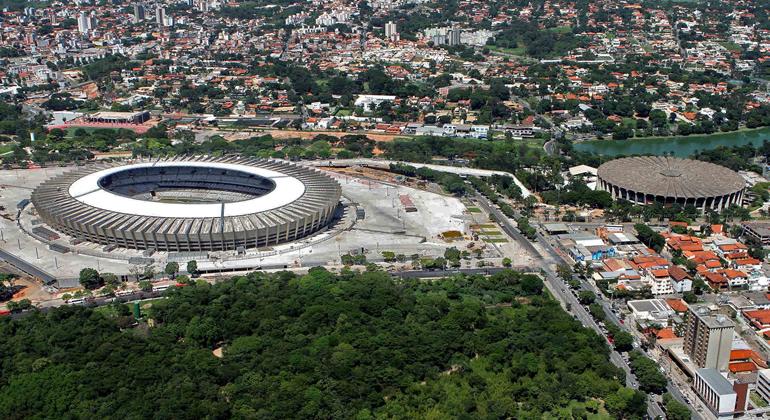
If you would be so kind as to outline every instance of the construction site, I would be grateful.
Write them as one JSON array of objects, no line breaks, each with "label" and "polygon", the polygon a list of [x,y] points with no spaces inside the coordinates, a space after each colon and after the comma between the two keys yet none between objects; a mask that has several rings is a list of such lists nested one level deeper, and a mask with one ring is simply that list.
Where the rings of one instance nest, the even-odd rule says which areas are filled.
[{"label": "construction site", "polygon": [[[81,269],[88,267],[97,269],[101,273],[112,273],[128,281],[134,281],[149,274],[159,279],[167,262],[176,262],[183,268],[188,261],[196,260],[199,273],[217,275],[255,270],[299,269],[318,266],[340,269],[344,256],[357,255],[365,256],[365,261],[377,263],[392,271],[418,270],[423,263],[444,256],[446,249],[455,248],[464,253],[460,268],[471,268],[495,265],[500,267],[504,255],[510,257],[514,265],[527,265],[534,262],[530,254],[507,236],[471,198],[457,197],[444,193],[438,184],[396,174],[380,168],[355,165],[339,165],[319,168],[339,183],[342,191],[338,213],[326,228],[299,240],[265,247],[223,251],[195,252],[154,252],[110,246],[85,241],[45,227],[35,209],[29,202],[31,192],[44,181],[74,168],[61,167],[3,171],[0,178],[0,249],[8,271],[23,274],[22,278],[34,278],[38,280],[25,282],[25,294],[38,297],[37,288],[54,291],[78,286],[78,276]],[[398,261],[392,261],[382,255],[399,255]]]}]

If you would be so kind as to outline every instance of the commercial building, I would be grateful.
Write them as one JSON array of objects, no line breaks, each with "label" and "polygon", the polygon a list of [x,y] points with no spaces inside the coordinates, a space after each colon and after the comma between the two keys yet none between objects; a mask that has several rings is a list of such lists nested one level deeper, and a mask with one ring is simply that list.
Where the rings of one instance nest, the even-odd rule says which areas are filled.
[{"label": "commercial building", "polygon": [[399,40],[399,34],[397,28],[397,24],[392,22],[393,21],[390,21],[385,24],[385,38],[391,41],[395,42]]},{"label": "commercial building", "polygon": [[631,311],[631,315],[638,323],[648,321],[646,322],[657,323],[665,326],[674,314],[674,312],[668,304],[663,299],[646,299],[644,300],[632,300],[627,302],[627,305]]},{"label": "commercial building", "polygon": [[763,246],[770,246],[770,223],[764,222],[744,222],[742,225],[744,229],[744,234],[748,236],[752,237],[760,241]]},{"label": "commercial building", "polygon": [[145,18],[145,8],[143,5],[139,4],[134,4],[133,7],[133,13],[132,22],[136,24],[144,20]]},{"label": "commercial building", "polygon": [[86,34],[93,29],[94,25],[93,25],[96,21],[94,16],[93,20],[86,12],[81,12],[78,17],[77,21],[78,25],[78,31],[82,34]]},{"label": "commercial building", "polygon": [[163,26],[166,19],[166,11],[164,7],[162,5],[158,4],[156,7],[156,22],[158,26]]},{"label": "commercial building", "polygon": [[365,112],[369,112],[373,111],[376,107],[385,102],[393,102],[397,97],[393,95],[376,95],[362,94],[357,97],[354,103],[354,106],[363,108]]},{"label": "commercial building", "polygon": [[429,41],[433,42],[434,45],[443,45],[456,46],[462,44],[462,30],[456,26],[449,27],[429,28],[424,31],[424,37]]},{"label": "commercial building", "polygon": [[151,116],[148,111],[130,112],[121,112],[101,111],[103,112],[98,112],[84,116],[84,119],[90,122],[121,124],[140,124],[149,120]]},{"label": "commercial building", "polygon": [[598,180],[597,189],[609,192],[615,200],[623,199],[639,205],[646,205],[658,203],[668,206],[678,205],[682,207],[691,205],[701,211],[721,211],[732,205],[741,205],[746,187],[745,180],[737,173],[727,168],[711,163],[701,161],[661,156],[640,156],[616,159],[602,164],[597,171]]},{"label": "commercial building", "polygon": [[460,28],[456,26],[454,26],[449,30],[448,37],[449,45],[454,46],[461,45],[461,36],[462,32]]},{"label": "commercial building", "polygon": [[722,314],[711,315],[709,309],[704,305],[691,305],[688,311],[684,341],[684,351],[691,359],[695,365],[701,368],[708,368],[724,371],[728,368],[733,337],[734,323]]},{"label": "commercial building", "polygon": [[706,404],[713,414],[719,417],[731,417],[735,414],[745,411],[747,405],[748,395],[748,384],[740,383],[732,383],[717,371],[719,370],[708,368],[697,369],[694,379],[693,388]]},{"label": "commercial building", "polygon": [[232,250],[270,246],[299,239],[325,228],[335,216],[342,190],[336,181],[315,170],[283,162],[228,156],[153,160],[135,164],[103,163],[82,167],[47,180],[33,191],[31,200],[40,219],[53,229],[78,239],[110,246],[134,249],[178,252]]}]

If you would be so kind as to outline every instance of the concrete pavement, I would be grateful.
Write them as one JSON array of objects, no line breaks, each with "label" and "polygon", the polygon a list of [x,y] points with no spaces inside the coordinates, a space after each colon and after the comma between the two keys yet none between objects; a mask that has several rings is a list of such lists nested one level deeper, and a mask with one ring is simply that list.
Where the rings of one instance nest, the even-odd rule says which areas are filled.
[{"label": "concrete pavement", "polygon": [[424,167],[438,171],[461,175],[472,176],[486,177],[494,175],[498,175],[511,177],[522,192],[522,197],[527,197],[533,195],[526,186],[511,173],[501,171],[481,169],[457,166],[453,166],[397,161],[381,159],[359,158],[352,159],[335,159],[304,161],[298,163],[307,166],[325,166],[336,167],[359,166],[366,166],[378,168],[388,168],[390,164],[403,164],[419,168]]}]

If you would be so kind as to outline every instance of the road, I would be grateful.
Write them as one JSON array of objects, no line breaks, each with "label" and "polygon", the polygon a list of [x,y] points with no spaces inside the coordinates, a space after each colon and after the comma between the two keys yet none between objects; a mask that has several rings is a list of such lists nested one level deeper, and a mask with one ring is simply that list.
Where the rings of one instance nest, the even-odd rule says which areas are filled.
[{"label": "road", "polygon": [[[601,298],[602,294],[595,285],[587,281],[581,281],[581,287],[592,291],[600,298],[596,300],[603,308],[608,320],[620,328],[632,334],[636,339],[636,335],[627,324],[619,322],[620,320],[612,309],[611,304],[608,300]],[[700,419],[701,417],[692,405],[688,404],[683,394],[676,384],[672,382],[670,376],[668,378],[667,390],[675,399],[684,404],[687,405],[693,415],[692,419]],[[554,259],[562,263],[569,264],[545,237],[538,231],[538,240]],[[651,403],[647,406],[653,411],[660,411],[657,415],[664,415],[656,403]],[[661,400],[656,398],[658,402]]]},{"label": "road", "polygon": [[[502,229],[520,244],[530,250],[543,261],[541,267],[545,273],[546,285],[553,296],[557,298],[565,308],[569,307],[572,314],[585,326],[594,329],[601,337],[608,338],[585,308],[559,278],[554,268],[559,264],[565,264],[570,265],[557,250],[553,248],[547,239],[538,233],[538,242],[545,252],[538,250],[529,240],[525,238],[505,215],[484,197],[478,194],[477,199],[481,207],[498,220]],[[626,386],[631,388],[638,389],[638,381],[631,371],[630,367],[623,359],[620,353],[611,348],[609,357],[610,361],[626,373]],[[648,403],[648,415],[652,418],[665,418],[665,414],[657,403],[660,399],[654,395]],[[625,328],[610,310],[611,319],[621,328]],[[686,403],[679,392],[671,392],[681,403]],[[591,287],[587,282],[581,281],[583,288]],[[676,388],[669,382],[669,389]]]},{"label": "road", "polygon": [[511,177],[522,192],[522,197],[527,197],[533,195],[524,184],[516,178],[514,174],[502,171],[479,169],[460,166],[453,166],[397,161],[381,159],[359,158],[351,159],[337,159],[319,160],[301,161],[300,164],[308,166],[326,166],[337,167],[360,166],[367,166],[377,168],[388,168],[390,164],[403,164],[419,168],[424,167],[438,171],[467,176],[471,176],[486,177],[494,175],[498,175]]}]

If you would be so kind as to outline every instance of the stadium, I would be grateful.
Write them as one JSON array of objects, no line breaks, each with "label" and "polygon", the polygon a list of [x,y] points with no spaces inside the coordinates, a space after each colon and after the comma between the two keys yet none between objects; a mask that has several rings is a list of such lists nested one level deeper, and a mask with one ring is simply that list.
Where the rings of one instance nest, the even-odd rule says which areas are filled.
[{"label": "stadium", "polygon": [[105,163],[82,167],[47,180],[33,191],[31,201],[40,218],[51,228],[80,240],[132,249],[181,252],[190,251],[219,251],[271,246],[300,239],[326,227],[335,216],[341,194],[340,184],[316,170],[284,162],[231,156],[227,157],[193,157],[153,160],[133,164]]},{"label": "stadium", "polygon": [[597,173],[598,179],[597,188],[611,193],[613,199],[624,199],[636,204],[645,205],[657,203],[668,206],[677,204],[683,207],[691,205],[702,211],[714,210],[718,212],[734,204],[741,205],[746,185],[744,179],[737,173],[727,168],[711,163],[695,160],[656,156],[641,156],[616,159],[605,163],[600,166]]}]

